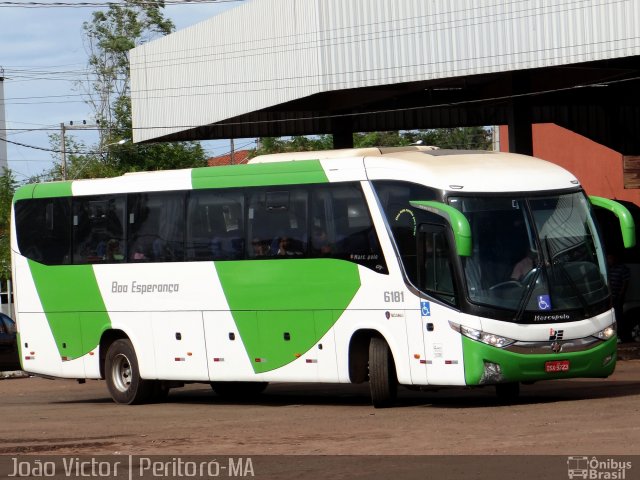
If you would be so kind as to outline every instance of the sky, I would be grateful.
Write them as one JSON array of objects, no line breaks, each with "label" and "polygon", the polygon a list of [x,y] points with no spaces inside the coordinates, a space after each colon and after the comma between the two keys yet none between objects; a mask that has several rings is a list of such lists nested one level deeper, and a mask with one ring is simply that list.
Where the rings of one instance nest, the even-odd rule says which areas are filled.
[{"label": "sky", "polygon": [[[60,123],[79,125],[84,120],[92,124],[92,109],[83,102],[75,82],[82,79],[87,67],[88,55],[84,47],[82,23],[91,20],[92,15],[99,7],[78,7],[83,0],[36,0],[40,3],[73,3],[75,7],[38,6],[31,8],[25,7],[31,2],[16,0],[21,4],[8,6],[6,1],[0,0],[0,67],[4,69],[4,92],[6,108],[7,139],[12,142],[47,149],[51,148],[48,135],[52,133],[60,133]],[[18,181],[23,181],[50,168],[54,162],[51,152],[8,143],[7,148],[9,167]],[[228,9],[238,6],[242,2],[226,1],[221,3],[179,4],[166,6],[164,14],[173,21],[178,30],[205,20]],[[229,152],[229,143],[225,141],[209,141],[202,144],[209,156],[221,155]],[[98,140],[94,131],[71,130],[67,133],[90,146]],[[238,139],[234,148],[239,149],[246,145]],[[95,0],[90,3],[106,2],[108,0]]]}]

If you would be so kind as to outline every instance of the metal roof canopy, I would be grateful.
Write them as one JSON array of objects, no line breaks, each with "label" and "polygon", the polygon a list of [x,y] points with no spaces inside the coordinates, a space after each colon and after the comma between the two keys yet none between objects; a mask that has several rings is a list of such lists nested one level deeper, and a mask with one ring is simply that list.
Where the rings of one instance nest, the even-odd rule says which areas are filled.
[{"label": "metal roof canopy", "polygon": [[470,0],[463,2],[404,0],[254,0],[197,25],[132,50],[131,56],[134,141],[168,141],[332,133],[339,146],[348,146],[352,132],[509,124],[511,151],[531,153],[531,123],[554,122],[628,155],[640,152],[640,1],[533,0],[527,1]]}]

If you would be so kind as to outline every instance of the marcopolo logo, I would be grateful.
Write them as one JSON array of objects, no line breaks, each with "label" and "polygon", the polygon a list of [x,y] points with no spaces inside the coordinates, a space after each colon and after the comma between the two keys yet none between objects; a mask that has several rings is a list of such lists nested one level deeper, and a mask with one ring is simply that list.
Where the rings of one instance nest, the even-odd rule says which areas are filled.
[{"label": "marcopolo logo", "polygon": [[549,341],[559,340],[563,340],[564,330],[555,330],[552,328],[550,328],[549,337]]},{"label": "marcopolo logo", "polygon": [[628,461],[623,461],[611,458],[599,459],[594,456],[590,458],[587,456],[569,456],[567,460],[568,474],[569,479],[579,478],[592,480],[625,480],[627,471],[632,468],[632,462]]}]

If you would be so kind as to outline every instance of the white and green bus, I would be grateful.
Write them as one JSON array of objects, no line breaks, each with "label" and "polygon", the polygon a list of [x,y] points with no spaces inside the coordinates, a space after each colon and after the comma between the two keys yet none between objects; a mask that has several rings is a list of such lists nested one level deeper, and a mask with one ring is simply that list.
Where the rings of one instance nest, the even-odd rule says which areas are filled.
[{"label": "white and green bus", "polygon": [[516,154],[443,150],[430,147],[400,147],[293,153],[259,157],[244,165],[127,174],[118,178],[31,184],[17,190],[13,205],[12,242],[16,313],[22,366],[26,371],[45,376],[81,379],[105,379],[112,398],[119,403],[141,403],[162,398],[170,388],[190,382],[209,382],[217,393],[238,396],[260,393],[270,382],[369,383],[374,406],[393,405],[399,384],[411,387],[495,385],[498,396],[515,397],[520,383],[559,378],[610,376],[616,365],[616,325],[608,287],[606,260],[592,205],[607,208],[617,214],[626,246],[635,243],[635,228],[627,210],[615,202],[585,195],[574,175],[551,163]]}]

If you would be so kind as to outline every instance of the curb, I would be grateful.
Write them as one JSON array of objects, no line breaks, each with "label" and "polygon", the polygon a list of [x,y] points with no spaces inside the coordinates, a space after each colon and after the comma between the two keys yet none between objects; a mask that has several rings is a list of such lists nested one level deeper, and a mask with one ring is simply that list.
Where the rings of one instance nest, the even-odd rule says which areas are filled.
[{"label": "curb", "polygon": [[28,373],[20,370],[16,371],[6,371],[0,372],[0,380],[4,379],[19,378],[26,378],[30,376]]}]

